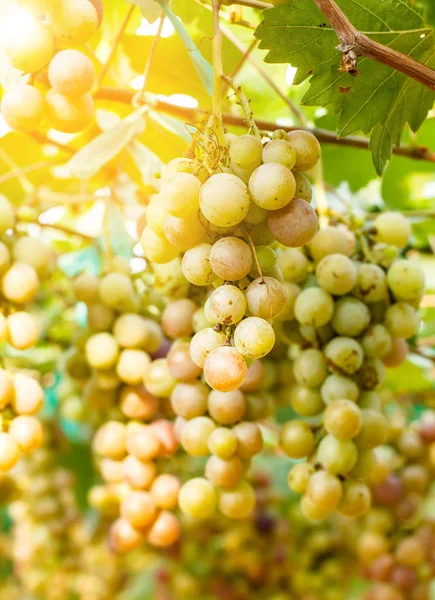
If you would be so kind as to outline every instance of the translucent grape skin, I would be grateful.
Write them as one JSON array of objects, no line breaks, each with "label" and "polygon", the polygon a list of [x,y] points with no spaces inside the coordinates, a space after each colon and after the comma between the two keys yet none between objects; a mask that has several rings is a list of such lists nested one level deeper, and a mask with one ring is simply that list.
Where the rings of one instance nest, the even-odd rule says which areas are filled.
[{"label": "translucent grape skin", "polygon": [[310,427],[306,422],[293,420],[286,423],[283,427],[280,434],[280,445],[286,454],[291,458],[296,459],[308,456],[313,452],[315,445],[314,436]]},{"label": "translucent grape skin", "polygon": [[306,491],[306,495],[314,505],[318,506],[322,509],[331,511],[335,509],[341,498],[342,494],[342,485],[339,479],[330,473],[321,470],[312,475],[309,481]]},{"label": "translucent grape skin", "polygon": [[294,197],[292,201],[282,208],[270,212],[268,219],[268,225],[270,230],[278,242],[287,247],[295,248],[300,247],[310,242],[318,230],[318,219],[315,211],[303,198]]},{"label": "translucent grape skin", "polygon": [[319,284],[326,291],[334,295],[342,295],[346,294],[352,290],[357,280],[357,269],[352,260],[342,254],[329,254],[319,261],[316,267],[316,277]]},{"label": "translucent grape skin", "polygon": [[399,212],[386,212],[377,216],[373,223],[374,228],[377,241],[396,246],[400,248],[404,247],[407,243],[411,234],[411,225],[404,215]]},{"label": "translucent grape skin", "polygon": [[50,60],[54,52],[54,42],[53,35],[49,27],[35,18],[29,15],[25,15],[19,27],[13,27],[6,36],[4,45],[7,57],[12,66],[27,73],[37,72],[46,66]]},{"label": "translucent grape skin", "polygon": [[223,346],[212,351],[207,357],[204,364],[204,375],[207,382],[212,388],[218,391],[227,392],[234,390],[241,386],[246,376],[247,370],[247,366],[243,357],[237,349],[227,346]]},{"label": "translucent grape skin", "polygon": [[304,130],[293,130],[288,133],[288,141],[290,145],[296,152],[296,161],[294,169],[298,171],[308,171],[316,165],[320,157],[320,144],[313,134]]},{"label": "translucent grape skin", "polygon": [[45,104],[44,99],[40,91],[36,88],[32,86],[24,84],[20,84],[13,87],[4,94],[1,103],[1,113],[6,123],[11,129],[23,131],[31,131],[37,129],[41,122],[45,114]]},{"label": "translucent grape skin", "polygon": [[293,371],[296,379],[300,384],[314,388],[320,386],[327,375],[327,366],[324,354],[319,350],[312,348],[303,351],[293,363]]},{"label": "translucent grape skin", "polygon": [[365,331],[369,324],[371,317],[369,309],[364,303],[357,299],[352,297],[343,297],[335,305],[333,318],[331,322],[333,329],[340,335],[344,335],[352,337],[358,337]]},{"label": "translucent grape skin", "polygon": [[215,513],[217,502],[217,494],[212,484],[204,478],[194,478],[186,482],[182,487],[179,494],[179,506],[182,512],[188,516],[198,519],[203,519],[211,517]]},{"label": "translucent grape skin", "polygon": [[424,290],[425,282],[424,272],[419,265],[405,259],[401,259],[394,262],[389,269],[387,275],[387,279],[389,287],[396,297],[410,301],[419,300]]},{"label": "translucent grape skin", "polygon": [[245,357],[251,359],[257,359],[267,355],[273,348],[275,341],[275,334],[273,328],[266,320],[255,317],[248,317],[240,322],[237,326],[234,333],[234,344],[238,351]]},{"label": "translucent grape skin", "polygon": [[329,362],[328,363],[331,368],[340,372],[351,374],[355,373],[361,366],[363,362],[363,351],[361,345],[354,339],[346,337],[337,337],[330,341],[325,348],[325,354]]},{"label": "translucent grape skin", "polygon": [[321,440],[317,450],[317,458],[324,468],[330,473],[334,475],[344,475],[352,470],[356,463],[358,455],[357,448],[352,440],[340,440],[329,434]]},{"label": "translucent grape skin", "polygon": [[234,237],[224,237],[213,244],[210,253],[210,264],[212,269],[216,276],[226,281],[236,281],[244,278],[250,272],[253,262],[252,253],[248,245],[241,239]]},{"label": "translucent grape skin", "polygon": [[235,286],[226,284],[220,287],[213,292],[207,301],[208,308],[210,316],[214,322],[226,325],[237,323],[242,319],[246,311],[247,305],[245,296],[241,290]]},{"label": "translucent grape skin", "polygon": [[258,167],[252,174],[249,180],[249,190],[252,200],[259,206],[269,211],[275,211],[284,207],[290,203],[294,195],[296,185],[292,172],[283,165],[279,163],[268,162]]},{"label": "translucent grape skin", "polygon": [[316,327],[320,327],[327,324],[332,319],[334,308],[334,302],[332,296],[328,293],[321,289],[316,287],[312,287],[304,290],[297,297],[294,308],[295,312],[295,316],[299,323],[306,325],[311,325]]},{"label": "translucent grape skin", "polygon": [[225,340],[225,334],[221,332],[217,332],[210,328],[206,328],[196,333],[193,337],[190,343],[190,354],[193,361],[199,367],[203,368],[206,359],[209,353],[219,347],[222,346]]},{"label": "translucent grape skin", "polygon": [[355,403],[349,400],[341,399],[343,400],[336,400],[329,404],[324,415],[324,425],[327,432],[340,439],[352,439],[358,434],[362,426],[363,421],[360,409]]},{"label": "translucent grape skin", "polygon": [[246,291],[246,295],[247,307],[252,315],[266,319],[272,319],[280,314],[284,310],[286,303],[286,295],[282,284],[273,277],[260,277],[251,282]]},{"label": "translucent grape skin", "polygon": [[211,267],[210,261],[211,245],[207,243],[202,243],[186,251],[182,260],[182,270],[184,275],[189,282],[195,285],[204,286],[210,285],[216,277]]},{"label": "translucent grape skin", "polygon": [[265,145],[262,154],[263,163],[267,163],[272,162],[279,163],[290,169],[294,167],[296,160],[296,153],[295,151],[286,140],[280,139],[276,140],[272,140]]},{"label": "translucent grape skin", "polygon": [[231,142],[229,152],[230,159],[233,164],[242,169],[254,169],[261,164],[262,153],[263,151],[261,140],[253,135],[245,134],[246,135],[236,136]]},{"label": "translucent grape skin", "polygon": [[50,62],[48,73],[50,84],[59,92],[64,95],[81,96],[90,92],[93,86],[95,78],[95,70],[92,62],[86,55],[79,51],[74,49],[69,49],[58,52]]},{"label": "translucent grape skin", "polygon": [[344,231],[336,227],[329,226],[319,230],[310,242],[309,246],[312,258],[317,262],[326,256],[332,254],[342,254],[348,256],[351,254],[348,237]]},{"label": "translucent grape skin", "polygon": [[94,100],[90,94],[75,97],[63,95],[53,88],[47,94],[46,99],[47,113],[53,127],[59,131],[67,133],[76,133],[82,131],[93,121],[95,110]]},{"label": "translucent grape skin", "polygon": [[200,205],[201,211],[207,220],[214,225],[221,227],[234,226],[243,221],[249,210],[250,200],[248,190],[243,181],[234,175],[227,173],[220,173],[211,176],[201,188],[200,197]]}]

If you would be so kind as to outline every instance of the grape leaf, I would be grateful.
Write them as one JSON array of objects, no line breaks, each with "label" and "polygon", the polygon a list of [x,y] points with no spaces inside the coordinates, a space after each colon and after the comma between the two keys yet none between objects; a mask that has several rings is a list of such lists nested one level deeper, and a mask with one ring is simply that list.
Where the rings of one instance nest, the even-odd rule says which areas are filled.
[{"label": "grape leaf", "polygon": [[[257,29],[255,36],[261,40],[260,47],[269,50],[265,60],[272,63],[288,62],[298,69],[295,79],[296,85],[310,77],[310,85],[303,99],[304,104],[312,106],[331,106],[338,116],[337,131],[340,138],[360,131],[371,135],[371,146],[373,160],[377,173],[381,174],[391,156],[393,145],[399,145],[404,126],[407,122],[415,132],[420,127],[432,105],[435,96],[432,91],[421,84],[384,65],[362,57],[358,61],[359,76],[339,72],[341,54],[336,48],[338,41],[336,34],[319,9],[309,0],[293,0],[286,4],[263,11],[264,20]],[[424,26],[421,10],[411,6],[406,0],[339,0],[338,3],[355,27],[373,39],[430,66],[435,67],[434,31]]]},{"label": "grape leaf", "polygon": [[431,25],[429,26],[435,27],[435,4],[434,0],[419,0],[418,5],[424,8],[425,20],[426,24]]}]

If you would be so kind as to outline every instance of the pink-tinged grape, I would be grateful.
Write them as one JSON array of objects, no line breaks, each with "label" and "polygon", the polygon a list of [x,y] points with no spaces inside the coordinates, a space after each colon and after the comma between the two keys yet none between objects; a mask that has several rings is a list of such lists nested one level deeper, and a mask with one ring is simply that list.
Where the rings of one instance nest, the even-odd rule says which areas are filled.
[{"label": "pink-tinged grape", "polygon": [[311,348],[301,352],[301,353],[296,359],[293,364],[293,372],[296,379],[299,384],[310,387],[315,388],[321,385],[327,375],[327,366],[324,354],[319,350]]},{"label": "pink-tinged grape", "polygon": [[407,342],[403,339],[396,337],[392,337],[392,347],[390,352],[382,358],[384,365],[388,368],[395,368],[401,365],[406,359],[408,351],[408,346]]},{"label": "pink-tinged grape", "polygon": [[332,318],[334,310],[334,302],[332,296],[320,288],[316,287],[310,287],[302,291],[297,297],[294,308],[296,320],[303,325],[310,325],[318,328],[328,323]]},{"label": "pink-tinged grape", "polygon": [[345,475],[353,469],[357,461],[358,455],[357,447],[352,440],[344,440],[338,439],[329,434],[321,440],[317,450],[317,458],[321,465],[330,473],[336,475]]},{"label": "pink-tinged grape", "polygon": [[284,250],[279,255],[278,253],[277,264],[278,268],[280,269],[285,280],[294,283],[299,283],[305,279],[308,274],[309,262],[302,250],[289,248]]},{"label": "pink-tinged grape", "polygon": [[358,264],[356,284],[353,290],[353,294],[366,303],[378,302],[384,300],[387,295],[387,286],[385,273],[382,268],[377,265],[368,263]]},{"label": "pink-tinged grape", "polygon": [[[237,323],[242,319],[246,311],[247,305],[244,293],[238,287],[227,284],[220,287],[213,292],[207,301],[208,310],[211,318],[214,322],[226,325]],[[249,298],[247,294],[248,302]]]},{"label": "pink-tinged grape", "polygon": [[232,456],[226,459],[220,458],[217,456],[211,456],[206,463],[205,472],[206,477],[215,487],[224,488],[231,488],[237,485],[243,477],[244,471],[243,463],[238,456]]},{"label": "pink-tinged grape", "polygon": [[268,217],[268,225],[271,232],[279,243],[285,246],[294,248],[302,246],[309,243],[317,232],[318,226],[318,219],[315,211],[303,198],[294,197],[292,201],[282,208],[272,211]]},{"label": "pink-tinged grape", "polygon": [[316,137],[308,131],[302,130],[294,130],[289,132],[288,133],[288,141],[290,145],[296,152],[296,161],[294,169],[298,171],[308,171],[316,165],[320,158],[320,145]]},{"label": "pink-tinged grape", "polygon": [[405,259],[394,261],[387,273],[387,279],[389,287],[395,296],[401,299],[411,301],[419,300],[424,291],[425,283],[424,273],[419,265]]},{"label": "pink-tinged grape", "polygon": [[252,359],[258,359],[268,354],[273,348],[275,341],[275,334],[273,329],[269,322],[263,319],[256,317],[248,317],[240,322],[237,326],[234,333],[234,344],[236,348],[244,357]]},{"label": "pink-tinged grape", "polygon": [[350,439],[355,437],[361,429],[363,423],[363,419],[359,408],[354,402],[344,399],[332,401],[326,409],[324,415],[324,425],[327,432],[340,439]]},{"label": "pink-tinged grape", "polygon": [[169,303],[163,311],[161,322],[164,333],[171,339],[175,339],[188,336],[193,333],[192,320],[193,315],[197,307],[195,303],[190,298],[183,298]]},{"label": "pink-tinged grape", "polygon": [[379,358],[383,358],[389,355],[393,347],[392,337],[387,328],[381,324],[374,324],[365,332],[361,342],[365,355],[370,357]]},{"label": "pink-tinged grape", "polygon": [[224,425],[231,425],[241,420],[245,413],[246,409],[246,400],[244,394],[238,389],[228,392],[222,392],[215,390],[210,391],[208,398],[208,411],[211,417],[217,422]]},{"label": "pink-tinged grape", "polygon": [[199,200],[201,185],[200,180],[192,174],[182,172],[174,175],[173,179],[164,188],[162,193],[166,209],[176,217],[188,217],[197,214],[199,209]]},{"label": "pink-tinged grape", "polygon": [[233,427],[233,431],[237,438],[238,443],[237,450],[237,455],[243,460],[248,460],[260,452],[263,447],[263,440],[260,428],[256,423],[242,422]]},{"label": "pink-tinged grape", "polygon": [[188,383],[183,383],[179,382],[174,388],[171,395],[171,406],[176,415],[187,419],[191,419],[203,415],[207,409],[207,403],[209,388],[200,382]]},{"label": "pink-tinged grape", "polygon": [[243,181],[236,176],[228,173],[220,173],[211,176],[202,186],[200,194],[200,205],[201,211],[207,220],[214,225],[221,227],[233,227],[242,221],[248,213],[250,202],[248,190]]},{"label": "pink-tinged grape", "polygon": [[310,479],[306,491],[306,495],[314,505],[321,507],[321,509],[330,510],[335,509],[342,496],[342,485],[339,479],[335,476],[325,471],[317,471]]},{"label": "pink-tinged grape", "polygon": [[20,23],[18,27],[6,28],[6,34],[4,42],[4,46],[7,57],[12,66],[27,73],[37,72],[46,66],[52,57],[54,52],[54,41],[52,32],[48,26],[32,16],[27,14],[20,19]]},{"label": "pink-tinged grape", "polygon": [[179,248],[170,243],[165,237],[156,234],[150,227],[146,226],[141,235],[141,245],[146,259],[158,264],[164,264],[169,262],[176,258],[180,252]]},{"label": "pink-tinged grape", "polygon": [[225,338],[225,334],[222,332],[218,332],[211,328],[207,328],[201,330],[194,335],[190,343],[190,355],[194,363],[199,367],[203,368],[207,357],[211,352],[224,344]]},{"label": "pink-tinged grape", "polygon": [[4,95],[1,102],[1,114],[2,114],[7,126],[14,130],[27,131],[32,131],[38,128],[45,115],[45,101],[40,91],[36,88],[32,86],[24,84],[18,84],[7,91]]},{"label": "pink-tinged grape", "polygon": [[357,278],[357,269],[353,261],[343,254],[329,254],[320,260],[317,265],[315,272],[318,284],[326,291],[334,295],[344,295],[351,291],[355,285]]},{"label": "pink-tinged grape", "polygon": [[296,459],[308,456],[312,453],[315,447],[315,441],[313,433],[308,423],[301,421],[293,420],[286,423],[283,427],[280,434],[280,445],[286,454],[291,458]]},{"label": "pink-tinged grape", "polygon": [[171,376],[180,381],[185,382],[190,382],[198,378],[201,373],[201,369],[192,359],[190,353],[190,342],[179,342],[172,345],[167,355],[167,365]]},{"label": "pink-tinged grape", "polygon": [[256,279],[247,287],[246,294],[247,307],[252,315],[264,319],[272,319],[280,314],[284,310],[286,303],[286,297],[283,284],[274,278],[265,276]]},{"label": "pink-tinged grape", "polygon": [[127,493],[123,498],[120,505],[120,510],[121,518],[126,519],[133,527],[140,528],[150,527],[157,517],[157,510],[152,496],[148,491],[134,490]]},{"label": "pink-tinged grape", "polygon": [[335,303],[334,314],[331,324],[335,331],[340,335],[345,335],[353,337],[358,337],[364,332],[370,323],[371,315],[367,306],[362,302],[356,298],[350,297],[343,297]]},{"label": "pink-tinged grape", "polygon": [[176,509],[178,502],[178,497],[181,486],[179,479],[175,476],[170,474],[161,474],[154,479],[150,490],[154,501],[157,507],[169,510],[170,509]]},{"label": "pink-tinged grape", "polygon": [[411,235],[411,226],[406,217],[399,212],[384,212],[376,217],[373,224],[377,241],[393,245],[399,248],[405,247]]},{"label": "pink-tinged grape", "polygon": [[118,518],[111,526],[109,532],[109,544],[113,551],[121,553],[129,552],[139,547],[144,541],[143,533],[133,527],[129,521],[125,519]]},{"label": "pink-tinged grape", "polygon": [[364,482],[348,480],[343,482],[342,487],[343,492],[340,502],[337,507],[337,510],[343,515],[354,518],[360,517],[365,514],[369,510],[371,503],[371,495],[369,487]]},{"label": "pink-tinged grape", "polygon": [[210,260],[211,245],[207,243],[201,243],[194,247],[187,250],[182,259],[182,271],[185,278],[191,283],[198,286],[206,286],[211,284],[216,277],[211,267]]},{"label": "pink-tinged grape", "polygon": [[241,481],[238,485],[231,489],[222,489],[219,493],[219,509],[225,516],[231,519],[244,519],[250,516],[254,510],[256,502],[255,492],[252,486],[247,481]]},{"label": "pink-tinged grape", "polygon": [[263,149],[262,147],[261,140],[253,135],[245,134],[246,135],[236,136],[231,142],[229,152],[230,159],[232,163],[241,169],[249,169],[253,170],[261,164],[262,154]]},{"label": "pink-tinged grape", "polygon": [[388,307],[385,314],[385,324],[393,337],[407,339],[413,336],[417,333],[420,326],[420,320],[417,311],[409,304],[402,302],[398,302]]},{"label": "pink-tinged grape", "polygon": [[167,215],[164,222],[164,234],[170,243],[182,250],[186,250],[192,248],[203,240],[206,235],[206,231],[199,218],[198,212],[183,218],[173,216],[171,213]]},{"label": "pink-tinged grape", "polygon": [[46,98],[47,114],[52,126],[59,131],[66,133],[77,133],[88,127],[94,118],[95,110],[94,100],[90,94],[76,97],[69,96],[59,93],[56,89],[52,88],[47,94]]},{"label": "pink-tinged grape", "polygon": [[217,494],[212,484],[204,478],[193,478],[186,482],[182,487],[179,494],[179,506],[182,512],[187,516],[197,519],[205,519],[213,516],[215,512],[217,503]]},{"label": "pink-tinged grape", "polygon": [[147,489],[156,478],[157,474],[157,467],[154,462],[148,461],[143,461],[131,455],[129,455],[123,460],[122,471],[124,479],[132,489]]},{"label": "pink-tinged grape", "polygon": [[165,548],[171,546],[177,542],[181,535],[181,527],[178,518],[170,511],[163,510],[159,514],[147,534],[147,542],[153,546],[160,548]]},{"label": "pink-tinged grape", "polygon": [[249,192],[253,201],[262,208],[272,211],[285,207],[293,198],[295,191],[295,181],[292,172],[282,164],[274,162],[268,162],[258,167],[252,174],[249,180]]},{"label": "pink-tinged grape", "polygon": [[90,92],[93,88],[95,77],[95,70],[92,62],[84,53],[74,49],[68,49],[59,52],[51,59],[48,71],[48,77],[52,87],[62,94],[69,96],[82,96]]},{"label": "pink-tinged grape", "polygon": [[143,386],[139,385],[135,386],[126,386],[122,388],[119,398],[121,412],[130,419],[134,419],[148,421],[156,414],[158,407],[158,401],[156,397],[148,392]]},{"label": "pink-tinged grape", "polygon": [[204,376],[208,384],[215,390],[223,392],[228,392],[236,389],[241,386],[247,374],[247,366],[243,357],[237,349],[227,346],[223,346],[214,350],[207,356],[204,366]]},{"label": "pink-tinged grape", "polygon": [[301,198],[307,202],[310,203],[312,199],[312,190],[311,185],[308,179],[303,174],[296,171],[292,171],[295,179],[296,188],[295,192],[295,196]]},{"label": "pink-tinged grape", "polygon": [[290,489],[295,492],[301,494],[305,493],[306,490],[311,477],[315,474],[315,469],[313,465],[307,462],[302,462],[293,466],[290,470],[288,476],[288,484]]},{"label": "pink-tinged grape", "polygon": [[267,143],[264,147],[262,154],[263,163],[278,163],[291,170],[294,166],[296,161],[296,152],[285,139],[275,139]]},{"label": "pink-tinged grape", "polygon": [[328,365],[331,369],[340,373],[352,374],[359,370],[363,362],[363,351],[361,345],[354,339],[347,337],[337,337],[328,342],[325,348],[325,354],[328,361]]},{"label": "pink-tinged grape", "polygon": [[265,379],[265,368],[260,360],[255,360],[252,364],[248,369],[246,377],[240,389],[244,392],[253,392],[258,390],[263,387]]},{"label": "pink-tinged grape", "polygon": [[233,237],[223,237],[212,245],[209,258],[211,267],[216,276],[226,281],[236,281],[244,278],[251,270],[253,262],[252,253],[248,244],[239,238]]}]

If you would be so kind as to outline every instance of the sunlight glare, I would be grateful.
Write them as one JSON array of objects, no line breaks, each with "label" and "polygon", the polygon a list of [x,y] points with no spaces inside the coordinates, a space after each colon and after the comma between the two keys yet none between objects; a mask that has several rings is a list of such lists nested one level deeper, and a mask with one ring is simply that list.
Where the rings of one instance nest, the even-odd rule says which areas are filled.
[{"label": "sunlight glare", "polygon": [[[152,23],[150,23],[144,18],[143,18],[139,27],[136,31],[136,35],[143,36],[155,36],[157,32],[159,27],[159,23],[160,19],[158,19]],[[161,38],[167,38],[171,36],[174,32],[174,28],[172,24],[167,17],[166,19],[165,17],[161,34]]]},{"label": "sunlight glare", "polygon": [[297,70],[298,69],[290,65],[288,65],[286,72],[286,77],[285,75],[287,85],[289,86],[293,85],[294,80]]}]

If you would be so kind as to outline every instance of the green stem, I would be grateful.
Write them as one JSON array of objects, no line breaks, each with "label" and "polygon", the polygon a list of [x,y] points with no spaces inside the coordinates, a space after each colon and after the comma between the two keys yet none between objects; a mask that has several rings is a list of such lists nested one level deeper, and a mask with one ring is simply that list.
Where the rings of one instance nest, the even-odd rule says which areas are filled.
[{"label": "green stem", "polygon": [[222,79],[227,83],[228,87],[232,89],[237,98],[242,109],[245,115],[246,122],[249,128],[253,135],[257,137],[261,138],[261,135],[257,126],[253,118],[253,113],[249,104],[248,100],[244,94],[240,85],[236,85],[232,80],[232,79],[222,74]]},{"label": "green stem", "polygon": [[214,82],[212,102],[212,108],[214,119],[214,124],[219,144],[225,147],[225,140],[222,117],[222,104],[221,91],[223,71],[222,56],[222,34],[219,21],[220,0],[213,0],[213,27],[214,31],[213,42],[213,62]]}]

